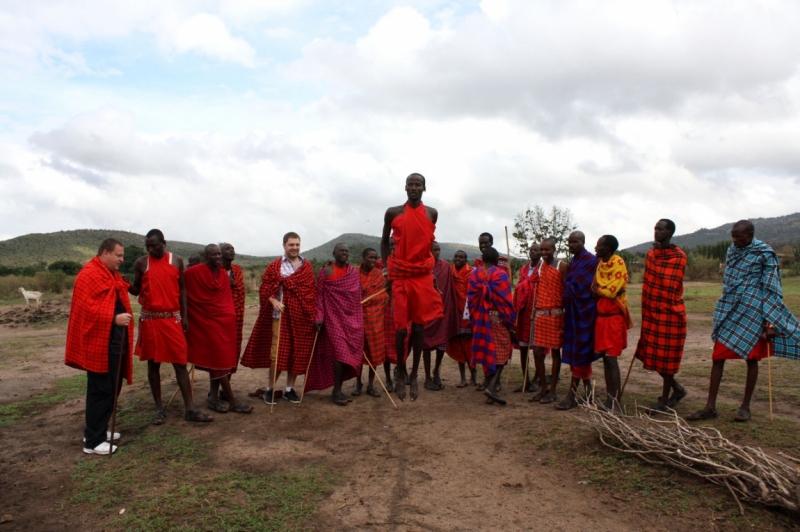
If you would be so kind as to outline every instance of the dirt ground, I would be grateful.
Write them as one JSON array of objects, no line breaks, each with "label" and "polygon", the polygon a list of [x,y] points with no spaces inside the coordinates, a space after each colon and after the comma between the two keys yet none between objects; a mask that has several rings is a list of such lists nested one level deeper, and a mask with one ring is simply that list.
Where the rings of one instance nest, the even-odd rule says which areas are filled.
[{"label": "dirt ground", "polygon": [[[310,464],[326,466],[340,477],[331,494],[321,501],[311,529],[356,531],[545,530],[559,531],[594,530],[741,530],[741,524],[729,515],[736,507],[725,491],[709,485],[708,492],[715,502],[709,506],[647,508],[648,490],[618,492],[615,482],[597,483],[582,455],[604,458],[602,447],[577,410],[563,413],[546,406],[523,401],[509,390],[519,383],[518,371],[503,387],[508,407],[491,406],[471,387],[456,390],[457,365],[446,357],[443,369],[446,389],[436,392],[421,390],[417,402],[399,402],[395,411],[385,393],[380,399],[363,395],[344,408],[331,403],[328,392],[309,393],[300,407],[281,401],[272,415],[264,402],[250,399],[256,410],[252,415],[218,414],[214,423],[193,425],[183,421],[180,397],[169,409],[167,424],[192,438],[211,443],[211,466],[220,470],[259,471],[290,471]],[[86,457],[81,451],[84,401],[80,397],[55,405],[0,430],[0,515],[12,517],[0,530],[66,530],[107,529],[102,517],[66,502],[75,492],[74,474],[77,461]],[[14,306],[0,309],[0,405],[48,390],[53,380],[78,373],[62,364],[68,302],[54,302],[43,306],[44,320],[54,319],[46,329],[23,317],[33,315]],[[711,351],[710,324],[691,326],[681,379],[691,394],[678,410],[686,415],[705,400]],[[655,399],[660,379],[642,370],[635,366],[626,393]],[[241,368],[233,380],[235,392],[242,394],[264,385],[268,373]],[[792,529],[791,520],[760,509],[747,509],[763,517],[758,522],[771,529]],[[723,385],[723,402],[736,403],[743,387],[742,377],[730,377]],[[776,415],[797,422],[799,399],[777,403]],[[667,477],[676,490],[687,490],[702,481],[680,475]],[[755,402],[753,424],[765,427],[769,413],[764,400]],[[170,370],[162,368],[164,394],[168,397],[177,386]],[[630,331],[629,348],[620,360],[625,372],[639,333],[637,329]],[[123,398],[147,392],[147,384],[141,379],[123,391]],[[252,305],[247,308],[245,336],[251,331],[259,307]],[[196,397],[205,397],[209,384],[203,373],[198,374]],[[718,428],[724,431],[733,413],[722,408]],[[144,424],[128,439],[163,429]],[[595,364],[595,378],[602,389],[602,364]],[[626,476],[628,470],[610,471],[612,475]],[[570,376],[567,368],[562,369],[562,379]]]}]

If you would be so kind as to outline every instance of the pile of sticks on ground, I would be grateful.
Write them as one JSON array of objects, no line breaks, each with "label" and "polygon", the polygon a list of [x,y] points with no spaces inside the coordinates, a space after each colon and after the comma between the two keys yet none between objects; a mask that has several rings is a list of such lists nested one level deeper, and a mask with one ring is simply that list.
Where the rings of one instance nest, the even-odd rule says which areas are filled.
[{"label": "pile of sticks on ground", "polygon": [[766,454],[761,449],[738,445],[723,437],[719,431],[711,427],[700,427],[690,426],[672,410],[651,418],[647,410],[633,415],[616,415],[606,410],[598,403],[581,404],[581,410],[587,414],[589,423],[595,427],[604,445],[618,451],[634,455],[651,464],[668,465],[727,487],[739,505],[740,511],[744,513],[743,502],[781,508],[794,512],[800,512],[800,459],[778,452],[782,460]]}]

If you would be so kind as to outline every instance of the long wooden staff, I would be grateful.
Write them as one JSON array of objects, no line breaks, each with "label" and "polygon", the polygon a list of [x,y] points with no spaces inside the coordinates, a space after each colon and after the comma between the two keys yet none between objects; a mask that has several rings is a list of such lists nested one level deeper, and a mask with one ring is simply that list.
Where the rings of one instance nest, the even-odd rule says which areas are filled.
[{"label": "long wooden staff", "polygon": [[[177,395],[180,390],[180,386],[179,388],[175,390],[167,404],[166,407],[169,407]],[[195,377],[194,368],[194,364],[192,364],[191,373],[192,378],[191,383],[191,388],[192,394],[193,396],[194,382],[194,375]]]},{"label": "long wooden staff", "polygon": [[[280,312],[277,320],[273,320],[273,330],[271,346],[271,379],[270,390],[272,391],[272,395],[270,407],[270,413],[272,414],[274,410],[275,398],[275,384],[277,376],[277,365],[280,336],[281,324],[283,312]],[[280,301],[282,302],[285,298],[285,292]],[[284,305],[284,312],[285,310],[285,303]]]},{"label": "long wooden staff", "polygon": [[[507,257],[509,273],[509,283],[511,288],[513,281],[513,275],[511,267],[511,260],[508,230],[507,226],[504,226],[505,232],[505,236],[507,251]],[[506,389],[508,386],[509,372],[506,372],[506,376],[505,381]],[[510,356],[509,363],[513,357]],[[513,344],[512,346],[512,356],[513,354]]]},{"label": "long wooden staff", "polygon": [[632,369],[632,367],[636,359],[635,354],[636,353],[634,353],[626,375],[626,377],[623,383],[617,399],[618,402],[621,402],[622,396]]},{"label": "long wooden staff", "polygon": [[388,290],[385,288],[380,291],[373,294],[361,301],[362,306],[363,305],[372,299],[386,292]]},{"label": "long wooden staff", "polygon": [[365,352],[362,352],[364,357],[374,374],[377,378],[383,389],[385,393],[389,398],[393,405],[396,410],[398,410],[398,407],[389,393],[386,388],[382,380],[367,356]]},{"label": "long wooden staff", "polygon": [[769,404],[770,412],[770,421],[773,422],[773,399],[772,390],[771,367],[771,359],[772,355],[771,351],[772,345],[768,340],[767,343],[767,353],[768,375]]},{"label": "long wooden staff", "polygon": [[115,431],[116,417],[118,402],[118,398],[121,375],[121,370],[123,362],[123,358],[124,348],[127,342],[127,335],[128,329],[127,325],[123,331],[116,376],[114,383],[114,395],[111,425],[111,432],[109,454],[109,459],[113,454]]},{"label": "long wooden staff", "polygon": [[306,372],[304,376],[303,385],[301,392],[300,400],[297,407],[301,406],[307,382],[311,364],[315,350],[316,345],[319,333],[318,329],[315,333],[314,341],[312,346],[311,355],[308,362]]}]

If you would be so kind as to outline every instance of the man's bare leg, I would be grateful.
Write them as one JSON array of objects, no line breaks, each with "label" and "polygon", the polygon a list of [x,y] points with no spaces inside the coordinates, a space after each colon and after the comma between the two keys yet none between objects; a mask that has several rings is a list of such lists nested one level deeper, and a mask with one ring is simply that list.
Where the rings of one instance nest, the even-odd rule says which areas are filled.
[{"label": "man's bare leg", "polygon": [[[551,349],[552,365],[551,372],[552,372],[550,393],[553,395],[556,395],[556,391],[559,380],[561,367],[561,349]],[[540,378],[546,383],[546,374]]]},{"label": "man's bare leg", "polygon": [[713,361],[710,380],[709,393],[706,405],[704,409],[708,414],[716,411],[716,401],[724,370],[725,360]]},{"label": "man's bare leg", "polygon": [[621,384],[621,377],[617,357],[615,357],[604,354],[603,359],[607,398],[605,402],[606,407],[615,411],[620,410],[619,399],[619,395]]},{"label": "man's bare leg", "polygon": [[407,335],[407,329],[401,329],[396,331],[395,345],[397,358],[397,377],[395,385],[397,395],[400,400],[404,401],[406,396],[405,381],[407,373],[405,355],[405,342]]},{"label": "man's bare leg", "polygon": [[410,393],[412,401],[415,401],[418,397],[418,384],[417,380],[418,370],[422,352],[424,326],[421,324],[412,324],[412,345],[413,355],[412,370],[410,376]]},{"label": "man's bare leg", "polygon": [[750,403],[757,382],[759,370],[758,360],[752,359],[747,359],[747,373],[744,398],[740,408],[750,413]]},{"label": "man's bare leg", "polygon": [[[524,381],[521,386],[517,387],[514,391],[515,393],[519,393],[524,391],[528,391],[530,381],[530,377],[527,371],[528,357],[529,346],[519,346],[520,353],[520,357],[521,369]],[[535,361],[534,364],[535,367]]]},{"label": "man's bare leg", "polygon": [[427,389],[439,389],[433,386],[433,379],[431,373],[431,350],[423,350],[422,356],[424,369],[425,373],[425,378],[424,387]]},{"label": "man's bare leg", "polygon": [[384,362],[383,366],[385,374],[385,385],[388,392],[390,393],[394,391],[394,386],[392,376],[391,365],[388,360]]},{"label": "man's bare leg", "polygon": [[571,378],[569,390],[567,396],[565,400],[566,403],[572,404],[575,400],[576,395],[578,386],[582,379],[573,375]]},{"label": "man's bare leg", "polygon": [[487,397],[487,402],[492,402],[505,405],[506,401],[498,397],[496,389],[500,382],[500,377],[503,371],[504,367],[503,365],[498,365],[496,371],[489,378],[487,388],[484,392]]},{"label": "man's bare leg", "polygon": [[[157,413],[164,411],[164,409],[161,394],[160,369],[160,363],[157,363],[152,360],[147,360],[148,377],[148,381],[152,395],[154,400]],[[178,384],[180,385],[180,380]]]},{"label": "man's bare leg", "polygon": [[341,406],[345,406],[351,400],[343,394],[341,390],[345,374],[345,364],[335,360],[333,369],[334,371],[334,384],[332,392],[332,399],[334,403]]},{"label": "man's bare leg", "polygon": [[192,413],[195,409],[189,375],[185,364],[173,364],[174,369],[179,388],[181,392],[184,403],[186,413]]}]

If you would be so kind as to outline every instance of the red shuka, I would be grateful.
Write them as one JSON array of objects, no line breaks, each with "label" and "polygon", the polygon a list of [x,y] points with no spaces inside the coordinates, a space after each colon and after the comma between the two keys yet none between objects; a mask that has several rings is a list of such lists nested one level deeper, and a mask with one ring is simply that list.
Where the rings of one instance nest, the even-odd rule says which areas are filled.
[{"label": "red shuka", "polygon": [[212,379],[220,378],[235,372],[238,358],[235,349],[235,328],[236,320],[229,279],[225,270],[221,267],[214,271],[205,263],[186,270],[184,276],[187,295],[187,310],[189,325],[187,336],[188,350],[188,359],[200,369],[209,372]]},{"label": "red shuka", "polygon": [[270,367],[273,317],[273,308],[268,298],[277,296],[281,283],[283,287],[283,302],[285,310],[281,318],[277,367],[278,371],[288,371],[295,376],[305,374],[312,348],[315,334],[314,327],[314,320],[316,316],[316,286],[312,264],[306,260],[290,277],[282,277],[280,272],[282,257],[270,263],[263,276],[260,291],[260,308],[258,317],[242,359],[242,365],[253,369]]},{"label": "red shuka", "polygon": [[[96,256],[80,270],[75,280],[68,325],[65,355],[65,364],[71,367],[96,373],[107,373],[110,337],[115,313],[116,300],[120,298],[127,314],[132,312],[127,290],[130,285],[122,279],[117,271],[112,271]],[[128,353],[133,353],[134,322],[132,319],[127,330]],[[132,357],[128,356],[124,374],[128,384],[132,383],[133,372]]]},{"label": "red shuka", "polygon": [[436,349],[440,346],[445,345],[450,338],[458,334],[459,325],[463,308],[460,314],[457,304],[450,262],[444,260],[435,261],[433,272],[443,305],[443,317],[426,323],[423,335],[423,349],[428,350]]},{"label": "red shuka", "polygon": [[[362,305],[364,326],[364,343],[365,353],[372,365],[376,367],[384,363],[386,356],[386,342],[384,328],[385,308],[389,299],[389,294],[383,292]],[[359,269],[362,301],[384,290],[385,284],[381,269],[375,267],[367,274],[361,266]],[[394,331],[392,326],[390,330]]]},{"label": "red shuka", "polygon": [[[138,301],[142,305],[139,326],[139,331],[135,353],[141,361],[152,360],[157,363],[187,364],[187,346],[180,315],[180,270],[172,264],[172,253],[166,253],[159,259],[147,255],[147,268],[142,277],[142,289]],[[162,315],[172,312],[172,316]],[[160,316],[153,316],[153,314],[163,314]]]},{"label": "red shuka", "polygon": [[233,283],[232,294],[236,319],[236,349],[237,357],[241,354],[241,350],[243,339],[243,329],[245,309],[246,290],[245,290],[243,270],[240,266],[231,263],[231,270],[233,273]]},{"label": "red shuka", "polygon": [[471,368],[473,367],[471,363],[472,349],[472,336],[470,320],[463,318],[466,307],[468,280],[469,275],[473,268],[466,263],[461,270],[456,269],[455,265],[451,265],[452,277],[459,322],[458,335],[448,339],[447,348],[446,353],[458,363],[469,363]]}]

